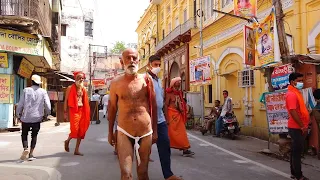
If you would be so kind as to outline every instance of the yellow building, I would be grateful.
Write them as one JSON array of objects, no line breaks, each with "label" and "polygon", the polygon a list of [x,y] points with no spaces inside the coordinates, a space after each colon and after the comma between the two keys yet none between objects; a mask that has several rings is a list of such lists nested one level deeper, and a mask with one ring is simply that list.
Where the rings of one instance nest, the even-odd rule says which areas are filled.
[{"label": "yellow building", "polygon": [[[205,87],[205,107],[212,107],[215,99],[223,100],[222,91],[227,89],[230,95],[233,99],[235,113],[242,126],[242,131],[244,134],[266,139],[268,136],[268,127],[265,108],[259,101],[261,94],[267,91],[266,86],[266,81],[263,70],[259,71],[252,70],[244,64],[243,51],[244,38],[243,37],[243,26],[248,24],[246,21],[224,15],[211,12],[205,10],[203,37],[204,49],[204,56],[209,55],[213,66],[212,71],[212,84]],[[320,7],[320,0],[303,1],[295,0],[282,0],[284,12],[286,16],[284,17],[286,33],[294,38],[288,38],[289,46],[291,53],[301,54],[314,53],[319,53],[320,15],[318,11]],[[195,28],[192,32],[192,38],[190,45],[190,60],[196,59],[199,55],[198,49],[191,48],[192,47],[199,45],[199,30]],[[258,20],[262,21],[270,12],[272,4],[267,1],[258,0]],[[219,0],[209,1],[208,2],[215,2],[213,8],[226,12],[232,12],[234,6],[232,1]],[[200,87],[191,86],[191,91],[199,91]],[[256,61],[256,67],[260,63]],[[207,5],[203,8],[208,10]],[[207,98],[212,96],[212,99]]]},{"label": "yellow building", "polygon": [[[243,29],[244,25],[250,25],[245,21],[229,16],[213,12],[210,7],[224,12],[233,13],[234,6],[232,0],[203,0],[203,41],[204,45],[203,56],[209,56],[212,64],[211,73],[212,79],[211,84],[205,86],[205,107],[209,108],[213,106],[213,102],[217,99],[223,102],[222,91],[227,89],[233,100],[235,113],[242,127],[242,131],[244,134],[266,139],[268,136],[268,125],[266,119],[266,112],[264,106],[259,101],[261,94],[267,91],[266,86],[266,80],[263,70],[252,70],[252,68],[244,64],[243,41]],[[164,72],[163,76],[166,87],[171,78],[179,75],[183,77],[184,81],[184,90],[197,91],[201,91],[199,86],[189,86],[189,72],[189,60],[194,60],[200,56],[199,47],[200,42],[199,29],[199,0],[194,4],[194,0],[153,0],[139,22],[137,30],[139,41],[138,49],[142,57],[147,57],[151,54],[155,53],[161,56],[164,64]],[[288,40],[290,52],[295,54],[320,53],[320,0],[282,0],[283,8],[285,15],[285,28],[288,35]],[[272,4],[268,1],[258,0],[258,20],[261,21],[270,13]],[[148,54],[144,49],[148,44],[152,45]],[[256,66],[260,66],[259,62],[256,62]]]},{"label": "yellow building", "polygon": [[191,39],[191,29],[195,27],[193,11],[193,0],[153,0],[148,7],[138,23],[138,27],[136,31],[138,34],[138,47],[141,58],[140,68],[142,68],[139,72],[143,72],[144,68],[148,61],[148,57],[153,54],[159,55],[162,59],[162,71],[160,75],[163,79],[165,87],[168,86],[170,79],[179,76],[181,76],[183,80],[182,90],[188,90],[189,88],[188,72],[189,50],[189,46],[188,44]]}]

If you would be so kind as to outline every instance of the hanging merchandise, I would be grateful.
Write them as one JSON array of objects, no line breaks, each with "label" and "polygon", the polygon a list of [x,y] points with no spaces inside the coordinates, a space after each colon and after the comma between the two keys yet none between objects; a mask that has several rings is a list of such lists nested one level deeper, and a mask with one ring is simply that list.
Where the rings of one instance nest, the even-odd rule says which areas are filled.
[{"label": "hanging merchandise", "polygon": [[273,7],[269,16],[265,17],[267,18],[259,24],[257,24],[254,26],[256,37],[256,51],[258,55],[258,60],[261,66],[269,64],[275,62],[280,62],[280,52],[278,35],[277,30],[277,26],[275,16],[275,11],[274,7]]}]

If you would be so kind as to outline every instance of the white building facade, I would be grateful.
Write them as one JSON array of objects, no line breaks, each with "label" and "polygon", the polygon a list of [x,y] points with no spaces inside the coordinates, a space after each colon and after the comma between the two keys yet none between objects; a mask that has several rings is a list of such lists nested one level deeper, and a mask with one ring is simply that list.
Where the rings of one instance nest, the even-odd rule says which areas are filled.
[{"label": "white building facade", "polygon": [[91,1],[83,0],[64,0],[63,3],[61,35],[61,71],[63,72],[72,73],[72,71],[77,71],[81,70],[88,74],[89,52],[89,44],[93,44],[93,34],[94,12],[94,6]]}]

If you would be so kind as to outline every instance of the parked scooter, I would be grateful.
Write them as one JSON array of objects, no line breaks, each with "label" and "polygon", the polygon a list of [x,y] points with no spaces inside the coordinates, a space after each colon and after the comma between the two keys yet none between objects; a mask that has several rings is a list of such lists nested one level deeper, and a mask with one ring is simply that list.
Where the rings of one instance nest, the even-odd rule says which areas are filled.
[{"label": "parked scooter", "polygon": [[221,132],[223,136],[227,136],[231,138],[233,140],[235,139],[237,134],[239,133],[241,128],[240,127],[236,117],[234,113],[227,113],[223,118],[223,125],[222,132]]}]

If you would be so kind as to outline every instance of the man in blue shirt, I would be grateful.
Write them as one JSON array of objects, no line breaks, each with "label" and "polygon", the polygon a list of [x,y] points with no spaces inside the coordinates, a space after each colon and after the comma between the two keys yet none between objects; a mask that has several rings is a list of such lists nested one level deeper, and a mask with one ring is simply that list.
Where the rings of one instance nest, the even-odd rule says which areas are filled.
[{"label": "man in blue shirt", "polygon": [[161,67],[161,61],[160,57],[153,55],[149,57],[149,61],[147,74],[152,77],[156,96],[157,107],[158,119],[158,125],[157,127],[158,131],[158,135],[157,146],[160,160],[162,169],[163,175],[166,180],[180,180],[182,179],[178,177],[173,174],[171,170],[171,154],[170,143],[168,135],[168,129],[166,120],[163,112],[164,98],[164,93],[162,88],[161,81],[158,77],[158,74],[161,70],[160,65]]},{"label": "man in blue shirt", "polygon": [[[37,75],[33,75],[31,79],[32,79],[32,86],[25,88],[19,102],[16,113],[18,117],[22,123],[22,131],[21,138],[24,150],[21,156],[20,160],[26,160],[28,155],[30,161],[34,160],[33,152],[35,148],[37,140],[37,136],[40,129],[40,125],[41,121],[49,115],[51,111],[51,106],[49,97],[46,90],[40,88],[41,81],[41,77]],[[31,137],[32,137],[31,141],[30,154],[28,148],[28,133],[31,129]]]}]

